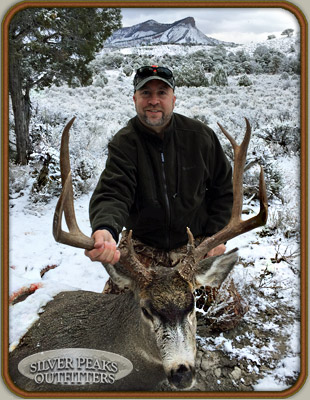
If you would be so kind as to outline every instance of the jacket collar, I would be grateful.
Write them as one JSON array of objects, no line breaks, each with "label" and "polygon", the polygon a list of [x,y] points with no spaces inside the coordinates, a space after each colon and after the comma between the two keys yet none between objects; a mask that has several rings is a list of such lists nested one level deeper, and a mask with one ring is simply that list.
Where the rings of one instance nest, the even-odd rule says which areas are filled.
[{"label": "jacket collar", "polygon": [[170,122],[164,131],[164,136],[163,140],[150,129],[143,124],[142,123],[138,117],[139,116],[135,116],[132,120],[133,125],[135,129],[135,130],[149,138],[150,140],[160,144],[167,143],[170,139],[174,130],[175,121],[175,117],[173,112]]}]

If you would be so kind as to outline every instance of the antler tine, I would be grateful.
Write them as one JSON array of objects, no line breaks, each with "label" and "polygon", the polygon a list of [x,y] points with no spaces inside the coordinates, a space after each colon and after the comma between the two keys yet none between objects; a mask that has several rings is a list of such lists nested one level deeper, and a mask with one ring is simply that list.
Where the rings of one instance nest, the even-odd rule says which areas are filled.
[{"label": "antler tine", "polygon": [[[69,131],[75,119],[74,116],[68,123],[64,129],[61,142],[60,159],[60,165],[63,188],[55,210],[53,224],[53,234],[56,241],[68,245],[89,250],[94,249],[94,239],[87,236],[82,233],[79,228],[76,219],[74,207],[71,170],[69,154]],[[150,271],[146,270],[137,258],[134,251],[131,236],[132,238],[132,232],[130,232],[127,239],[127,248],[120,249],[121,255],[121,262],[124,267],[129,273],[132,278],[136,280],[141,287],[147,285],[151,279],[151,275]],[[62,231],[62,216],[64,213],[69,232]]]},{"label": "antler tine", "polygon": [[212,249],[218,245],[260,226],[265,225],[268,215],[268,204],[263,169],[261,168],[259,189],[260,209],[259,213],[255,216],[247,220],[241,220],[243,200],[243,176],[247,150],[251,134],[251,128],[248,120],[245,117],[246,125],[246,132],[242,143],[238,146],[236,142],[220,124],[218,124],[222,131],[232,144],[234,151],[233,191],[233,198],[234,196],[231,218],[227,226],[213,236],[208,238],[197,247],[195,251],[195,257],[197,263]]},{"label": "antler tine", "polygon": [[[63,188],[55,210],[53,224],[53,234],[56,241],[65,244],[75,247],[91,250],[94,246],[94,240],[88,237],[81,232],[76,221],[73,199],[73,194],[71,170],[69,152],[69,131],[76,117],[73,117],[67,124],[64,129],[62,134],[60,154],[60,165],[62,184]],[[62,230],[62,216],[64,213],[69,232],[69,233]]]},{"label": "antler tine", "polygon": [[187,254],[189,255],[193,255],[195,250],[194,237],[192,233],[188,227],[187,228],[188,241],[187,248]]},{"label": "antler tine", "polygon": [[138,259],[135,252],[132,241],[132,230],[130,230],[127,236],[127,247],[121,250],[121,260],[122,264],[130,274],[130,275],[134,277],[141,289],[149,284],[152,279],[152,274],[151,270],[146,269],[143,265]]},{"label": "antler tine", "polygon": [[[53,224],[53,236],[57,242],[69,245],[75,247],[90,250],[94,248],[94,239],[88,237],[81,232],[78,227],[73,230],[69,229],[69,233],[62,230],[62,216],[64,212],[64,208],[70,198],[70,193],[72,189],[71,171],[70,171],[64,184],[61,194],[57,203],[54,215]],[[66,219],[70,221],[68,215]],[[69,210],[74,213],[74,207],[73,210]],[[75,221],[75,214],[74,219]]]},{"label": "antler tine", "polygon": [[232,145],[234,152],[234,159],[233,182],[233,204],[231,217],[235,220],[239,220],[242,212],[243,200],[243,174],[246,160],[247,152],[248,147],[251,135],[251,128],[249,122],[247,118],[245,118],[246,124],[246,132],[243,141],[239,146],[236,142],[226,130],[218,123],[219,126],[222,131],[229,140]]},{"label": "antler tine", "polygon": [[73,117],[67,124],[64,129],[62,135],[60,153],[60,165],[62,185],[64,187],[66,180],[69,179],[70,181],[67,186],[66,200],[63,205],[64,213],[66,222],[70,232],[78,232],[80,231],[77,224],[75,214],[73,200],[73,193],[72,180],[70,160],[69,151],[69,132],[72,125],[76,117]]}]

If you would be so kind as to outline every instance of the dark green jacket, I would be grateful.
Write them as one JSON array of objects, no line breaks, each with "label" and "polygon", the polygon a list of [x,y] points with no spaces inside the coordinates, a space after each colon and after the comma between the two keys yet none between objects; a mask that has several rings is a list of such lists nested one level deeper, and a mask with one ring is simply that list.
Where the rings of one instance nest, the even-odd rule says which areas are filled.
[{"label": "dark green jacket", "polygon": [[190,228],[194,236],[214,234],[227,224],[230,217],[233,197],[231,167],[214,132],[207,126],[193,119],[174,113],[170,124],[165,131],[163,140],[149,130],[135,117],[129,121],[128,125],[117,133],[109,144],[109,153],[105,169],[102,174],[90,202],[90,219],[93,230],[108,228],[117,237],[124,228],[133,230],[133,236],[151,246],[167,250],[173,249],[187,243],[186,227]]}]

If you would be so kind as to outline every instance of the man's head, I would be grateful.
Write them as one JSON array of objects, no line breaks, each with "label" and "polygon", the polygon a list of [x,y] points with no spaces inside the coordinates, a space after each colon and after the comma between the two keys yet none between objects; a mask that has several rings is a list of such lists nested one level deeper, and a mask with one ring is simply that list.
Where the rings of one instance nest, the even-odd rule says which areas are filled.
[{"label": "man's head", "polygon": [[138,69],[134,81],[135,92],[133,97],[138,117],[142,123],[153,130],[157,133],[161,133],[170,121],[172,116],[176,98],[174,95],[174,79],[171,71],[163,67],[151,66],[149,67],[142,67]]},{"label": "man's head", "polygon": [[151,66],[144,66],[139,68],[136,72],[134,79],[134,90],[135,92],[143,87],[148,81],[153,80],[160,80],[164,82],[174,90],[175,86],[175,82],[172,71],[165,67],[153,65]]}]

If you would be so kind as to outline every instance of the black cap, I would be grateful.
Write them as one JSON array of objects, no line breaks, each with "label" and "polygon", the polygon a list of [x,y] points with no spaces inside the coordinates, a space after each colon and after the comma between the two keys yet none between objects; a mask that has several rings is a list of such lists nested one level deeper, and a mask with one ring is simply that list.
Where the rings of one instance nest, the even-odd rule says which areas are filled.
[{"label": "black cap", "polygon": [[134,91],[141,89],[148,81],[155,80],[160,80],[164,82],[174,90],[175,86],[175,82],[172,71],[168,68],[154,65],[150,66],[144,66],[139,68],[136,72],[134,79]]}]

